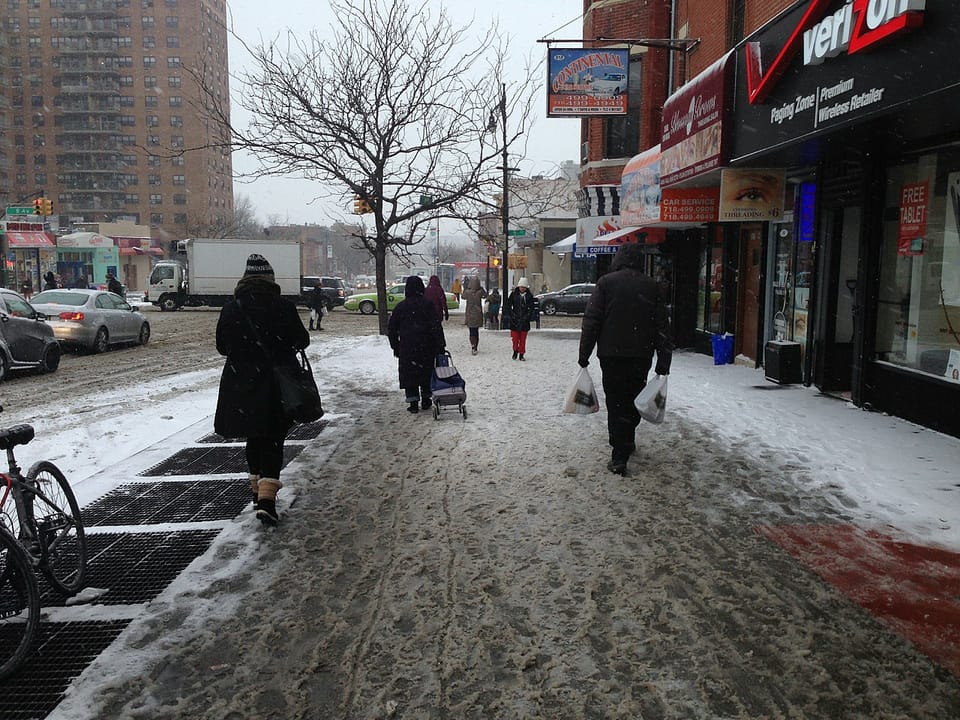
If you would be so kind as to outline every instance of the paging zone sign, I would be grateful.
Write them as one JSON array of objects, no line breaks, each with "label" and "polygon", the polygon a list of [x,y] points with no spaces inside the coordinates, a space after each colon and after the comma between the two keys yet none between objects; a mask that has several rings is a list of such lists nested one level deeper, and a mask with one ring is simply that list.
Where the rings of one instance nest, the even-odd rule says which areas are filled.
[{"label": "paging zone sign", "polygon": [[[867,50],[922,25],[926,0],[850,0],[832,14],[826,13],[833,0],[813,0],[782,48],[769,66],[764,68],[760,42],[747,42],[746,47],[746,66],[748,97],[750,104],[761,104],[777,84],[798,52],[803,52],[803,66],[818,65],[828,59],[844,53],[851,55]],[[881,100],[883,89],[871,88],[859,102],[861,107]],[[796,98],[801,110],[811,109],[811,98]]]}]

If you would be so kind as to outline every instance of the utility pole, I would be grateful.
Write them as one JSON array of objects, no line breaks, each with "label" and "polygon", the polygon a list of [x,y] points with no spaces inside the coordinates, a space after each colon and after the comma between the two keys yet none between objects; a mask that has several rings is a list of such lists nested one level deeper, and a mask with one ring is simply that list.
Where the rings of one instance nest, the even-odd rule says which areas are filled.
[{"label": "utility pole", "polygon": [[507,139],[507,122],[506,85],[501,83],[501,94],[499,106],[500,112],[502,147],[502,188],[501,215],[503,242],[502,275],[501,285],[502,309],[501,317],[503,318],[501,328],[509,327],[509,315],[506,300],[510,290],[508,286],[509,264],[509,175]]}]

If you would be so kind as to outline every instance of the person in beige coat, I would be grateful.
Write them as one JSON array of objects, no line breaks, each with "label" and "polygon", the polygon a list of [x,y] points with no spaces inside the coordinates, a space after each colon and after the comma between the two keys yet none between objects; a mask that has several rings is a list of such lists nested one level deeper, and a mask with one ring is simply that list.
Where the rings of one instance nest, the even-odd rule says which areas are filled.
[{"label": "person in beige coat", "polygon": [[468,282],[467,287],[463,294],[466,302],[465,313],[465,324],[468,328],[472,355],[478,354],[479,329],[484,323],[483,302],[487,297],[487,291],[481,286],[479,276],[472,276]]}]

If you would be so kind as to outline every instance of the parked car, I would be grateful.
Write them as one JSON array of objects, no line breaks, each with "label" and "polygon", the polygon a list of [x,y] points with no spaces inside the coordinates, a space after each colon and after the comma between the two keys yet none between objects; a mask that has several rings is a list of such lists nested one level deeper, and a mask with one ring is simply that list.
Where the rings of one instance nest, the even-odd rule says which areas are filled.
[{"label": "parked car", "polygon": [[110,345],[125,343],[146,344],[150,338],[150,324],[144,316],[121,297],[113,293],[99,290],[69,289],[46,290],[32,297],[37,310],[47,316],[47,322],[62,345],[76,347],[98,353],[106,351]]},{"label": "parked car", "polygon": [[[377,293],[375,292],[357,293],[347,298],[344,304],[344,310],[358,310],[363,314],[372,314],[377,312]],[[400,283],[387,287],[387,311],[393,311],[398,303],[405,298],[405,285]],[[457,309],[459,304],[454,294],[447,292],[445,295],[448,309]]]},{"label": "parked car", "polygon": [[316,276],[301,276],[301,291],[300,302],[305,305],[309,305],[310,295],[318,282],[320,282],[325,301],[325,307],[328,312],[335,307],[342,306],[348,294],[344,281],[339,277]]},{"label": "parked car", "polygon": [[558,291],[545,293],[536,296],[542,313],[548,315],[553,315],[557,313],[576,314],[582,314],[585,310],[587,303],[595,288],[595,284],[586,283],[570,285]]},{"label": "parked car", "polygon": [[5,379],[12,370],[36,369],[42,372],[53,372],[58,368],[61,357],[61,350],[52,328],[45,321],[42,313],[36,309],[18,293],[9,289],[0,288],[0,380]]},{"label": "parked car", "polygon": [[613,72],[607,72],[601,77],[593,80],[592,87],[594,92],[608,93],[615,98],[627,90],[627,77],[625,73]]}]

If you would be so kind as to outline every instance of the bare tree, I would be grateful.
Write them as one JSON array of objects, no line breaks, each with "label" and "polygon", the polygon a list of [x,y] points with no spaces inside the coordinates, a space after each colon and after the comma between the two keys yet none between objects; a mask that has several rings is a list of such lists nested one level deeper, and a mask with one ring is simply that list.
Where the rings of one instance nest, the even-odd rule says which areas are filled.
[{"label": "bare tree", "polygon": [[455,27],[444,10],[424,1],[413,7],[405,0],[343,0],[331,3],[335,20],[328,42],[314,31],[301,38],[289,30],[282,45],[278,39],[245,49],[252,55],[254,69],[242,75],[234,101],[252,118],[244,128],[234,126],[222,97],[204,89],[202,66],[196,70],[207,114],[223,130],[222,144],[251,153],[258,162],[259,175],[298,176],[317,181],[342,200],[370,207],[357,240],[375,259],[381,334],[387,332],[385,273],[387,252],[402,255],[426,237],[426,229],[440,217],[459,217],[458,205],[469,199],[489,194],[489,186],[497,181],[504,137],[508,146],[520,144],[531,115],[533,77],[528,64],[525,78],[509,85],[514,128],[500,137],[488,132],[490,111],[501,95],[506,47],[493,26],[478,39],[470,26]]},{"label": "bare tree", "polygon": [[249,196],[240,195],[236,197],[232,211],[228,211],[222,215],[214,217],[201,213],[188,215],[185,227],[185,237],[224,238],[256,238],[261,235],[262,227],[256,216],[256,210]]}]

